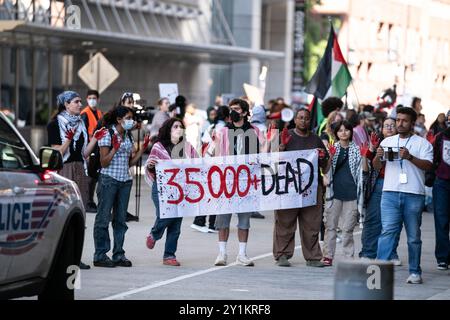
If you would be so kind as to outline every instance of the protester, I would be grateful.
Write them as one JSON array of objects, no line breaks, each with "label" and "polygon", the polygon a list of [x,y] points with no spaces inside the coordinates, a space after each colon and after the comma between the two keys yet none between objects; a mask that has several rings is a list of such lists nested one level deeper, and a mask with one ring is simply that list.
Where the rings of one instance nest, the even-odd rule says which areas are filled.
[{"label": "protester", "polygon": [[[231,123],[227,124],[223,129],[216,133],[216,141],[215,156],[251,154],[260,152],[260,145],[263,138],[257,128],[253,126],[248,122],[249,106],[247,102],[241,99],[235,99],[230,102],[231,114],[230,112]],[[250,222],[251,212],[247,213],[237,213],[238,219],[238,225],[239,253],[236,260],[237,263],[246,266],[254,266],[254,262],[247,257],[247,244],[250,226]],[[227,264],[227,243],[229,236],[229,230],[232,214],[223,214],[216,217],[216,227],[219,231],[219,254],[215,262],[215,266],[222,266]]]},{"label": "protester", "polygon": [[[87,105],[81,112],[81,117],[86,127],[88,132],[89,138],[91,140],[96,129],[99,121],[103,116],[103,113],[97,107],[100,99],[99,96],[99,92],[96,90],[88,90],[86,97]],[[94,200],[94,195],[97,182],[97,178],[89,177],[88,192],[88,202],[86,208],[86,212],[97,212],[97,206]]]},{"label": "protester", "polygon": [[339,219],[341,215],[343,220],[342,229],[342,244],[345,257],[353,257],[354,253],[354,247],[353,230],[357,223],[358,215],[358,205],[362,180],[360,176],[361,172],[360,167],[361,158],[359,149],[354,142],[352,142],[353,129],[350,123],[344,120],[335,126],[334,133],[338,140],[335,144],[329,146],[331,170],[328,174],[329,184],[326,191],[326,205],[324,217],[325,225],[324,261],[325,266],[331,266],[333,261],[336,247],[336,230],[339,224]]},{"label": "protester", "polygon": [[295,247],[295,235],[298,223],[303,255],[306,261],[306,266],[317,267],[323,267],[322,254],[319,242],[319,234],[322,220],[323,190],[320,172],[320,168],[325,172],[329,170],[328,161],[328,154],[322,141],[317,135],[310,131],[311,115],[309,109],[300,109],[297,113],[295,119],[296,128],[291,130],[283,129],[280,151],[287,151],[317,149],[319,150],[319,167],[317,173],[319,177],[319,181],[317,189],[317,204],[309,207],[298,208],[279,210],[275,211],[274,239],[273,240],[273,254],[278,266],[287,267],[291,266],[289,259],[293,256]]},{"label": "protester", "polygon": [[158,136],[159,130],[162,127],[163,123],[169,119],[169,113],[168,115],[170,103],[168,98],[162,98],[158,100],[157,105],[159,110],[157,111],[152,120],[152,122],[150,126],[149,127],[150,137],[152,141]]},{"label": "protester", "polygon": [[427,134],[426,137],[429,142],[432,143],[437,135],[441,132],[445,131],[447,129],[448,125],[446,125],[446,117],[444,113],[440,113],[430,127],[430,129]]},{"label": "protester", "polygon": [[[94,242],[95,246],[94,261],[94,266],[101,267],[113,267],[117,266],[132,267],[132,262],[126,258],[123,246],[126,232],[128,228],[126,224],[126,217],[133,177],[130,174],[129,168],[137,163],[150,142],[150,138],[146,136],[143,144],[139,151],[135,151],[134,140],[130,132],[135,125],[133,118],[133,110],[124,106],[119,106],[112,110],[108,118],[108,129],[112,129],[113,135],[109,134],[105,135],[98,143],[100,150],[100,160],[102,168],[100,172],[99,183],[97,190],[97,194],[99,202],[98,209],[94,225]],[[110,250],[109,224],[113,207],[114,207],[114,216],[112,220],[112,225],[114,237],[114,243],[112,260],[106,255]]]},{"label": "protester", "polygon": [[185,134],[186,140],[196,149],[201,146],[197,144],[200,140],[200,134],[202,123],[202,119],[197,113],[197,109],[194,104],[190,103],[186,108],[185,116],[183,121],[186,129]]},{"label": "protester", "polygon": [[[75,182],[79,188],[84,206],[87,207],[89,195],[89,180],[86,174],[86,160],[85,155],[89,137],[86,127],[80,115],[81,111],[82,101],[79,94],[73,91],[65,91],[57,96],[57,112],[47,126],[48,140],[48,144],[52,147],[57,149],[62,153],[64,166],[59,172],[59,174]],[[80,261],[80,269],[89,269],[90,267]]]},{"label": "protester", "polygon": [[202,138],[202,155],[205,156],[210,156],[210,157],[214,155],[214,150],[216,145],[213,140],[213,137],[215,137],[215,133],[218,132],[224,128],[230,120],[230,110],[228,106],[220,106],[217,111],[217,117],[215,122],[205,132]]},{"label": "protester", "polygon": [[369,143],[369,138],[371,133],[375,131],[374,127],[376,119],[371,112],[365,111],[359,115],[359,119],[360,121],[358,126],[353,129],[353,142],[359,147],[363,146],[364,144]]},{"label": "protester", "polygon": [[[377,255],[378,239],[381,233],[381,209],[380,205],[381,201],[385,174],[385,164],[380,168],[374,168],[371,162],[374,157],[379,144],[380,138],[372,133],[370,140],[370,152],[365,145],[361,150],[364,185],[364,207],[366,208],[361,238],[362,246],[359,256],[361,258],[375,259]],[[383,123],[381,140],[385,138],[390,137],[397,134],[395,119],[390,118],[386,118]],[[402,264],[399,258],[396,250],[400,235],[398,234],[394,251],[390,259],[397,267]]]},{"label": "protester", "polygon": [[419,115],[418,113],[417,119],[415,123],[414,129],[414,133],[424,138],[427,136],[427,130],[425,124],[426,120],[425,119],[425,115],[421,113]]},{"label": "protester", "polygon": [[322,133],[322,132],[325,128],[328,122],[328,118],[331,112],[336,111],[341,111],[339,110],[343,107],[343,103],[342,100],[336,97],[329,97],[323,101],[321,105],[322,107],[322,111],[324,118],[319,126],[317,133],[320,137]]},{"label": "protester", "polygon": [[[152,228],[146,240],[146,244],[149,249],[153,249],[157,240],[161,239],[167,229],[165,247],[163,258],[163,264],[171,266],[180,266],[179,262],[176,258],[176,251],[182,223],[182,218],[174,218],[160,219],[160,213],[158,187],[163,188],[157,184],[155,166],[160,161],[182,158],[194,158],[198,156],[195,150],[184,137],[184,126],[181,120],[176,118],[171,118],[164,123],[160,130],[156,141],[152,148],[146,163],[146,180],[152,190],[152,198],[156,211],[156,219]],[[175,150],[181,151],[181,157],[179,152]]]},{"label": "protester", "polygon": [[450,242],[449,231],[450,209],[450,130],[450,110],[447,114],[447,122],[448,128],[438,134],[434,142],[434,156],[433,161],[436,175],[433,187],[433,197],[434,209],[435,229],[436,242],[435,249],[435,255],[437,262],[437,268],[440,270],[447,270],[450,262]]},{"label": "protester", "polygon": [[202,139],[204,135],[210,126],[216,123],[217,115],[217,111],[219,107],[214,107],[208,107],[206,111],[207,117],[206,121],[203,123],[201,133],[201,134]]},{"label": "protester", "polygon": [[387,151],[387,157],[381,205],[382,232],[379,238],[378,244],[377,259],[388,260],[392,257],[403,222],[404,223],[407,237],[409,266],[409,276],[406,283],[418,284],[422,282],[420,262],[422,242],[420,236],[420,228],[425,197],[425,170],[432,170],[433,152],[432,145],[424,139],[413,134],[414,123],[417,118],[417,113],[411,108],[398,108],[396,122],[398,134],[384,139],[377,150],[377,154],[374,160],[374,166],[381,168],[381,159]]},{"label": "protester", "polygon": [[418,97],[413,97],[412,101],[411,106],[417,114],[418,116],[421,113],[422,109],[422,105],[421,103],[422,99]]},{"label": "protester", "polygon": [[331,112],[330,112],[327,118],[325,129],[321,131],[320,137],[325,146],[327,147],[331,144],[332,146],[337,139],[335,135],[334,134],[334,130],[337,124],[343,121],[344,119],[340,113],[340,112],[336,110]]}]

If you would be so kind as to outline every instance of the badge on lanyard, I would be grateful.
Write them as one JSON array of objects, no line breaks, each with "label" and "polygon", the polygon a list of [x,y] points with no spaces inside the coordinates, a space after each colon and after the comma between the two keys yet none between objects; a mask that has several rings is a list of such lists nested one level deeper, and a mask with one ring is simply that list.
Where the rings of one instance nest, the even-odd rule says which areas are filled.
[{"label": "badge on lanyard", "polygon": [[399,181],[402,184],[406,184],[407,182],[407,174],[402,172],[401,174],[400,172]]}]

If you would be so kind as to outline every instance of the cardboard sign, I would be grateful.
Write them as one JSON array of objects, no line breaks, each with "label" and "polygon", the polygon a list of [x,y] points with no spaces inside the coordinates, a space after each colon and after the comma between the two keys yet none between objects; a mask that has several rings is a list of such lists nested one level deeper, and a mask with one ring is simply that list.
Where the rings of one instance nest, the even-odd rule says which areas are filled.
[{"label": "cardboard sign", "polygon": [[175,103],[175,100],[178,95],[179,95],[178,86],[176,83],[160,83],[159,86],[160,98],[168,98],[171,104]]}]

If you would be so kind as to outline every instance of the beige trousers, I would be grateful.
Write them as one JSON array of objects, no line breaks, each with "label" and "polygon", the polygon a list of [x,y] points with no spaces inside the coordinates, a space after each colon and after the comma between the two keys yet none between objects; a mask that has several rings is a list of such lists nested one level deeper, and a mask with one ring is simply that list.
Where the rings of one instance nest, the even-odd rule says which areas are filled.
[{"label": "beige trousers", "polygon": [[357,223],[358,212],[357,209],[357,201],[343,201],[334,199],[331,207],[325,210],[324,215],[325,230],[324,245],[324,257],[333,259],[335,254],[336,246],[336,230],[339,224],[340,217],[342,216],[342,241],[344,256],[349,257],[354,257],[354,244],[353,231]]}]

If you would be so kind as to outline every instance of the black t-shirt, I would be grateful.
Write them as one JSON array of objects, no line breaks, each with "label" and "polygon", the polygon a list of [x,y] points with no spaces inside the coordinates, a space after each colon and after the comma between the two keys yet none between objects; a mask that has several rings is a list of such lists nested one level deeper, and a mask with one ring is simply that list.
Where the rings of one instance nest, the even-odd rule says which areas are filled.
[{"label": "black t-shirt", "polygon": [[352,201],[357,199],[357,187],[353,179],[350,168],[349,163],[348,156],[349,148],[341,148],[338,157],[336,167],[337,169],[334,174],[333,180],[333,184],[334,198],[343,201]]},{"label": "black t-shirt", "polygon": [[[75,140],[72,140],[68,149],[70,153],[69,158],[63,163],[78,162],[83,162],[82,150],[84,143],[84,135],[80,133],[80,136],[76,143],[76,149],[74,149]],[[48,137],[48,142],[49,146],[54,145],[62,145],[62,141],[60,135],[60,131],[57,119],[52,119],[49,123],[47,127]]]}]

